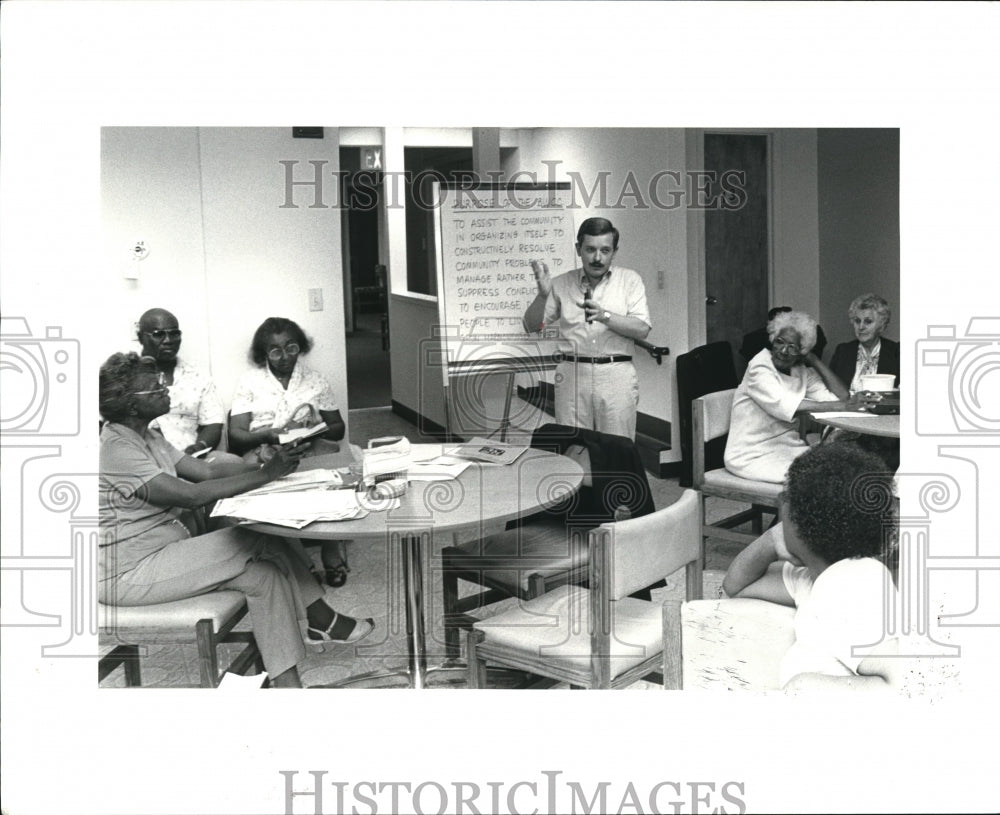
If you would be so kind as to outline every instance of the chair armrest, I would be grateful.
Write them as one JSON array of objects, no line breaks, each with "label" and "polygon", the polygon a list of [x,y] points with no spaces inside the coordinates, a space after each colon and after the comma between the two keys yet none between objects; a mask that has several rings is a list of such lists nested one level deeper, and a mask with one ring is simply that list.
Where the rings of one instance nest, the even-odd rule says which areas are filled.
[{"label": "chair armrest", "polygon": [[658,365],[662,365],[662,357],[670,353],[669,347],[663,346],[656,346],[644,340],[635,340],[635,345],[647,351],[656,361]]}]

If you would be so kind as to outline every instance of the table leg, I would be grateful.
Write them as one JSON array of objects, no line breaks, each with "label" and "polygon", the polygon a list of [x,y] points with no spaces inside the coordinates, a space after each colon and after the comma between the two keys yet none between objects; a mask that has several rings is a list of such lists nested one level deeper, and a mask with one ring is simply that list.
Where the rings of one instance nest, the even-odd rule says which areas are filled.
[{"label": "table leg", "polygon": [[[405,669],[368,672],[350,677],[324,686],[329,687],[348,687],[359,684],[382,686],[383,680],[404,679],[410,688],[420,690],[431,687],[428,681],[429,676],[445,680],[445,684],[465,683],[465,666],[447,666],[427,667],[426,634],[423,579],[424,534],[399,534],[398,539],[404,585],[404,591],[407,661]],[[390,538],[390,546],[397,535],[393,534]]]},{"label": "table leg", "polygon": [[426,647],[424,613],[422,563],[422,541],[420,535],[402,535],[401,541],[403,564],[405,613],[407,634],[410,686],[415,689],[423,689],[426,683]]}]

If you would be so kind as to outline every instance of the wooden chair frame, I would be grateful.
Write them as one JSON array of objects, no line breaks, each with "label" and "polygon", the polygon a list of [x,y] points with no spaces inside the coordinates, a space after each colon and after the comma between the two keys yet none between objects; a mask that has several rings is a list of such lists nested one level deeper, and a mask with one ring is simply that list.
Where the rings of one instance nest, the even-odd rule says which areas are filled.
[{"label": "wooden chair frame", "polygon": [[[199,619],[193,627],[172,625],[160,626],[122,627],[114,623],[101,628],[101,639],[113,638],[118,644],[98,662],[98,682],[104,681],[120,665],[123,669],[127,687],[142,687],[140,662],[143,646],[171,644],[196,644],[198,653],[200,685],[194,687],[217,688],[225,672],[244,674],[253,666],[261,673],[265,668],[252,631],[233,631],[234,627],[246,616],[247,608],[245,599],[240,607],[223,620],[219,630],[215,629],[214,621],[209,618]],[[241,642],[243,646],[226,668],[219,670],[218,645]],[[114,619],[113,607],[107,607],[109,618]]]},{"label": "wooden chair frame", "polygon": [[[513,596],[528,601],[564,584],[587,585],[589,566],[584,558],[580,556],[578,565],[569,566],[547,576],[539,572],[552,569],[552,555],[519,555],[509,552],[496,556],[471,553],[458,547],[445,547],[442,552],[442,607],[444,615],[445,651],[450,660],[460,656],[459,629],[470,629],[478,619],[467,613]],[[598,526],[604,518],[579,518],[574,522],[561,517],[552,519],[556,533],[565,533],[565,553],[573,558],[576,551],[586,552],[586,533]],[[585,473],[581,491],[593,488],[591,480],[597,474],[585,449],[578,445],[572,445],[562,454],[572,456],[582,464]],[[489,572],[517,573],[526,576],[526,589],[491,579]],[[458,597],[458,579],[483,586],[485,590],[465,597]],[[644,471],[635,473],[635,491],[649,494],[648,482]],[[532,525],[530,520],[521,529],[527,529]],[[513,534],[515,530],[509,529],[503,534]],[[543,449],[548,448],[549,442],[543,442]]]},{"label": "wooden chair frame", "polygon": [[[648,676],[658,683],[664,681],[660,672],[663,662],[662,651],[652,655],[613,678],[611,671],[611,640],[613,632],[614,602],[613,568],[616,523],[600,525],[588,533],[589,564],[589,587],[590,661],[587,670],[559,663],[519,650],[488,642],[483,631],[474,628],[466,632],[468,660],[468,684],[470,688],[481,689],[487,687],[487,663],[546,677],[557,682],[565,682],[574,687],[593,689],[619,689]],[[688,600],[701,599],[703,591],[703,571],[698,547],[692,545],[684,565],[686,596]],[[651,583],[667,575],[649,575]]]},{"label": "wooden chair frame", "polygon": [[[705,443],[724,434],[707,435],[705,419],[705,401],[706,397],[723,398],[720,394],[729,394],[730,406],[734,389],[700,397],[692,400],[692,431],[693,487],[700,493],[702,545],[704,550],[706,540],[710,538],[723,539],[748,544],[762,534],[764,512],[778,517],[778,498],[754,491],[753,486],[756,482],[746,480],[746,488],[721,488],[705,483]],[[711,524],[707,522],[706,497],[715,497],[751,504],[750,509],[733,514]],[[751,522],[751,532],[741,532],[734,528]]]}]

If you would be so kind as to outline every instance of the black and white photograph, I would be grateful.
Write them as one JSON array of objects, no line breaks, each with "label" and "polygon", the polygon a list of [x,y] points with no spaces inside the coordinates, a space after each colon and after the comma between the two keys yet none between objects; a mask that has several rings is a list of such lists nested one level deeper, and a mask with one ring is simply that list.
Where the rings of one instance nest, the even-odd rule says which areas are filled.
[{"label": "black and white photograph", "polygon": [[2,201],[3,813],[145,813],[976,812],[996,809],[990,779],[1000,624],[1000,553],[991,497],[1000,486],[1000,303],[989,258],[999,166],[982,146],[994,131],[998,70],[982,51],[999,27],[994,4],[455,2],[66,3],[25,0],[2,9]]}]

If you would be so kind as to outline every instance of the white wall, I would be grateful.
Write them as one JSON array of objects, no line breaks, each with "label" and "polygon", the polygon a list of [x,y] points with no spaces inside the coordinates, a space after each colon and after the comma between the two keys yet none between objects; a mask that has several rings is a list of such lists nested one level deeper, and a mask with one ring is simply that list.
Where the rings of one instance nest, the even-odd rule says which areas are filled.
[{"label": "white wall", "polygon": [[771,143],[772,203],[772,305],[787,304],[817,317],[820,311],[819,229],[816,130],[812,129],[782,129],[773,132]]},{"label": "white wall", "polygon": [[[347,418],[344,315],[341,293],[341,224],[338,210],[312,207],[312,191],[296,190],[297,209],[281,209],[285,196],[283,160],[299,160],[295,178],[311,178],[310,160],[326,160],[328,173],[339,169],[337,128],[327,128],[324,140],[292,139],[290,128],[105,128],[102,143],[102,206],[106,264],[102,286],[107,317],[96,329],[106,354],[127,347],[135,319],[146,309],[158,305],[176,312],[185,331],[183,355],[211,368],[227,405],[237,378],[247,366],[246,355],[253,329],[268,315],[295,318],[317,342],[309,363],[325,372],[343,398],[342,410]],[[567,172],[577,172],[590,189],[599,173],[608,172],[606,206],[577,204],[576,223],[595,214],[610,218],[623,234],[617,262],[637,270],[644,278],[653,324],[649,340],[672,349],[661,367],[643,353],[636,360],[642,385],[639,411],[670,423],[676,414],[674,358],[704,341],[700,214],[684,208],[641,207],[628,195],[615,207],[630,170],[642,189],[657,171],[700,168],[697,131],[678,129],[543,128],[502,132],[502,145],[519,148],[506,170],[534,171],[541,182],[554,179],[545,161],[557,162],[554,180],[568,180]],[[820,313],[816,130],[773,131],[773,299]],[[402,210],[387,211],[382,260],[388,263],[394,295],[391,299],[393,399],[444,425],[443,400],[419,383],[419,343],[437,320],[433,300],[399,297],[405,285],[405,219]],[[386,170],[402,169],[402,147],[411,141],[471,143],[470,129],[384,129]],[[124,280],[127,245],[141,237],[151,250],[136,281]],[[308,312],[307,289],[323,288],[325,311]]]},{"label": "white wall", "polygon": [[[281,208],[285,200],[285,170],[279,160],[297,160],[296,179],[313,178],[310,160],[323,160],[327,174],[339,169],[337,128],[327,128],[324,139],[293,139],[289,128],[105,128],[102,141],[102,208],[107,274],[103,288],[107,298],[108,323],[100,328],[100,341],[109,352],[128,349],[134,321],[149,307],[164,307],[176,314],[185,333],[181,356],[210,367],[227,408],[238,377],[248,368],[247,353],[254,328],[269,315],[295,319],[316,342],[307,362],[327,376],[342,399],[341,410],[347,420],[344,313],[341,292],[342,265],[340,211],[333,208],[312,208],[314,194],[304,187],[295,191],[296,208]],[[137,237],[146,240],[149,256],[140,263],[140,280],[123,279],[124,250]],[[311,288],[323,289],[324,311],[310,312],[306,293]],[[330,206],[336,201],[331,190],[324,190],[323,202]]]},{"label": "white wall", "polygon": [[[672,356],[687,349],[688,315],[687,225],[684,207],[666,209],[654,206],[647,185],[657,172],[666,169],[684,171],[686,165],[684,131],[675,129],[638,129],[544,128],[534,131],[529,144],[523,144],[519,153],[522,170],[536,173],[539,181],[570,181],[569,172],[578,173],[588,191],[593,189],[600,173],[607,172],[605,207],[597,194],[586,207],[586,196],[579,197],[574,215],[576,227],[587,217],[600,216],[610,219],[622,233],[616,263],[635,270],[643,277],[653,326],[647,341],[670,347]],[[643,351],[635,359],[641,384],[639,412],[670,422],[675,412],[673,361],[668,357],[660,367]],[[621,194],[631,171],[648,208],[638,208],[636,199]],[[553,179],[546,161],[557,162]],[[670,200],[661,185],[660,200]],[[663,288],[658,282],[662,270]]]},{"label": "white wall", "polygon": [[818,132],[818,177],[820,234],[821,302],[819,318],[830,341],[830,354],[836,344],[855,339],[847,315],[848,304],[861,293],[873,292],[887,299],[894,316],[885,335],[891,338],[900,337],[900,284],[899,129],[823,129]]}]

